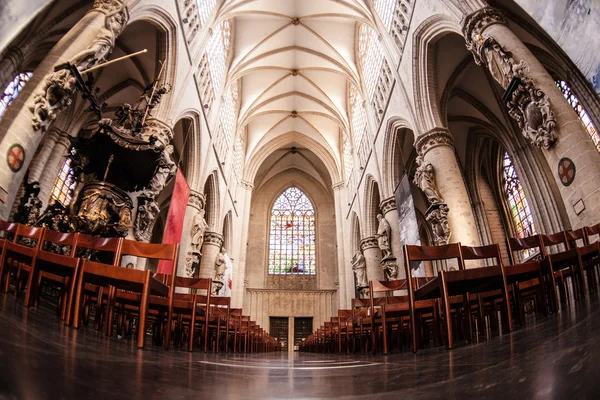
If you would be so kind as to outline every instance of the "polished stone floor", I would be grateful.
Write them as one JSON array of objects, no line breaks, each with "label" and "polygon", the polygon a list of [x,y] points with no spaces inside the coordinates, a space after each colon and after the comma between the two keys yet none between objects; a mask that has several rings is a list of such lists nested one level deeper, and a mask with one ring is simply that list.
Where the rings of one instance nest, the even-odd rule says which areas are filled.
[{"label": "polished stone floor", "polygon": [[168,399],[207,398],[230,399],[307,398],[428,399],[432,398],[455,399],[475,398],[526,399],[600,399],[600,300],[583,300],[566,312],[536,320],[531,316],[526,326],[509,335],[496,336],[479,344],[465,345],[450,351],[440,348],[429,349],[414,355],[408,352],[384,356],[342,356],[276,353],[246,355],[204,354],[200,352],[170,351],[149,347],[140,351],[129,341],[106,337],[87,327],[78,331],[65,327],[49,309],[26,310],[12,295],[0,295],[0,399]]}]

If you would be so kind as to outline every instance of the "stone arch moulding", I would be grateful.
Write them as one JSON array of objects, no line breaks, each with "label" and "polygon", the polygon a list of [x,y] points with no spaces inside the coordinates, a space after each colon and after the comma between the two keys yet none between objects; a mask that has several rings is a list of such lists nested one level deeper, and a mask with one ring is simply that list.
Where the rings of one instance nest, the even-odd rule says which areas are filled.
[{"label": "stone arch moulding", "polygon": [[232,216],[232,212],[230,209],[225,215],[223,222],[223,228],[222,232],[223,238],[223,246],[229,253],[231,256],[232,247],[233,233]]},{"label": "stone arch moulding", "polygon": [[[176,77],[177,69],[176,64],[178,52],[177,37],[177,23],[175,18],[166,10],[162,7],[156,4],[149,5],[142,2],[135,2],[129,6],[130,18],[127,25],[137,22],[143,21],[151,24],[156,27],[160,34],[157,49],[157,56],[159,60],[167,63],[162,77],[163,81],[172,85],[174,84]],[[173,91],[164,97],[159,107],[156,108],[156,115],[153,117],[162,120],[169,116],[178,96],[174,95]],[[152,77],[153,81],[157,77]],[[161,68],[157,67],[157,71]]]},{"label": "stone arch moulding", "polygon": [[219,232],[220,206],[220,194],[218,174],[218,170],[213,170],[206,179],[204,186],[204,190],[206,214],[205,216],[208,226],[208,230],[212,232]]},{"label": "stone arch moulding", "polygon": [[440,116],[439,106],[436,93],[436,81],[431,79],[435,76],[435,52],[433,46],[437,41],[447,34],[454,33],[463,37],[460,22],[446,15],[433,15],[416,28],[413,34],[413,53],[414,57],[413,64],[414,90],[417,124],[420,132],[426,132],[436,127],[444,126]]},{"label": "stone arch moulding", "polygon": [[[400,117],[394,117],[389,120],[386,127],[384,143],[382,167],[383,172],[381,192],[384,199],[388,198],[394,195],[395,188],[402,178],[406,160],[402,152],[402,137],[399,135],[405,134],[407,130],[414,131],[407,120]],[[399,140],[399,146],[395,146]],[[398,164],[402,164],[400,170]]]},{"label": "stone arch moulding", "polygon": [[190,120],[192,124],[191,130],[186,138],[184,136],[184,150],[186,146],[190,149],[189,156],[185,167],[187,172],[186,180],[189,186],[192,190],[199,190],[201,189],[198,177],[200,176],[200,166],[199,151],[201,144],[201,133],[200,135],[201,118],[197,111],[193,109],[186,109],[177,116],[174,120],[176,121],[173,127],[175,127],[181,120],[186,119]]},{"label": "stone arch moulding", "polygon": [[[363,234],[366,237],[372,237],[377,231],[377,225],[378,225],[376,217],[379,212],[379,205],[381,201],[381,193],[379,184],[370,173],[366,178],[364,192],[365,193],[363,215]],[[376,200],[375,195],[380,198]]]},{"label": "stone arch moulding", "polygon": [[362,238],[359,216],[353,210],[352,212],[350,220],[351,225],[350,230],[351,252],[351,257],[358,251],[360,251],[360,242]]}]

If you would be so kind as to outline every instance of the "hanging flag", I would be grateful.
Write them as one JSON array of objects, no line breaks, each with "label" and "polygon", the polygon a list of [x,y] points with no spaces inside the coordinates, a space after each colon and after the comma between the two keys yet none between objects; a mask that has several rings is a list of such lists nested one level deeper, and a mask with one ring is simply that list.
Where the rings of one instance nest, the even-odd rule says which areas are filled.
[{"label": "hanging flag", "polygon": [[[184,219],[190,193],[190,189],[180,169],[178,169],[176,174],[174,187],[165,228],[163,235],[163,243],[174,244],[179,244],[182,236]],[[170,275],[174,272],[172,262],[160,260],[158,267],[157,272]]]}]

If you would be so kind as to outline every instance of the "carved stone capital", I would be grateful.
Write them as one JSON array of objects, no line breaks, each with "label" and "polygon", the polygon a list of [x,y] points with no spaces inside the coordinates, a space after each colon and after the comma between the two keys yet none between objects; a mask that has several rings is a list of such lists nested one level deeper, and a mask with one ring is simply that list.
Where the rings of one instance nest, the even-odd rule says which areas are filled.
[{"label": "carved stone capital", "polygon": [[204,244],[208,244],[216,246],[220,248],[222,247],[224,240],[224,236],[218,233],[208,231],[204,233]]},{"label": "carved stone capital", "polygon": [[361,240],[360,245],[361,250],[363,253],[368,249],[375,248],[379,248],[378,241],[376,237],[374,236],[370,236],[372,237],[368,237]]},{"label": "carved stone capital", "polygon": [[415,147],[419,155],[423,156],[430,150],[436,147],[441,146],[445,146],[454,147],[454,140],[452,136],[449,131],[445,128],[434,128],[428,132],[416,138],[415,143]]},{"label": "carved stone capital", "polygon": [[343,182],[339,182],[332,185],[332,189],[335,191],[337,190],[341,190],[344,186],[344,182],[342,181]]},{"label": "carved stone capital", "polygon": [[463,32],[465,39],[468,43],[483,41],[482,33],[491,25],[498,24],[508,25],[508,22],[504,15],[497,9],[490,7],[485,7],[467,16],[464,21],[463,28]]},{"label": "carved stone capital", "polygon": [[391,197],[383,200],[380,204],[381,213],[385,216],[388,213],[392,211],[397,210],[397,207],[395,197]]},{"label": "carved stone capital", "polygon": [[253,183],[250,182],[242,179],[240,182],[240,184],[244,189],[252,191],[254,187]]},{"label": "carved stone capital", "polygon": [[124,0],[95,0],[92,7],[92,10],[101,12],[105,14],[111,14],[122,10],[123,9],[128,10],[124,5]]},{"label": "carved stone capital", "polygon": [[448,222],[448,217],[449,209],[447,205],[442,203],[442,204],[433,205],[427,210],[426,220],[431,226],[434,238],[435,245],[444,245],[449,243],[451,233]]},{"label": "carved stone capital", "polygon": [[188,205],[198,210],[200,210],[204,209],[205,205],[205,199],[204,194],[194,190],[190,190],[190,195],[188,201]]},{"label": "carved stone capital", "polygon": [[168,124],[164,122],[154,118],[149,118],[145,123],[141,136],[146,140],[152,141],[156,141],[158,148],[164,148],[170,143],[174,136],[174,133],[172,129]]}]

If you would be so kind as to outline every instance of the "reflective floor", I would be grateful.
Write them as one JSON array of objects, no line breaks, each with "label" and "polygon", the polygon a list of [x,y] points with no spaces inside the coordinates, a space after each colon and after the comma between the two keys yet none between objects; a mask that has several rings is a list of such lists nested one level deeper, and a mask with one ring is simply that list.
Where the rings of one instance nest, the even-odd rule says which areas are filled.
[{"label": "reflective floor", "polygon": [[0,295],[0,399],[176,399],[199,398],[242,399],[283,398],[357,398],[380,399],[481,398],[600,399],[600,302],[596,299],[582,301],[568,312],[536,320],[531,316],[526,326],[509,335],[496,336],[479,344],[465,345],[450,351],[440,348],[429,349],[414,355],[408,352],[384,356],[341,356],[275,353],[242,356],[166,350],[149,347],[139,351],[130,341],[108,338],[89,327],[78,331],[65,327],[51,311],[43,308],[28,311],[11,295]]}]

